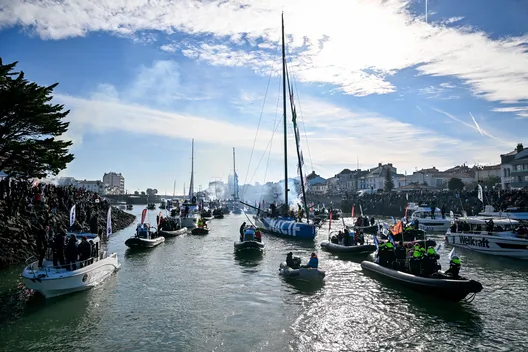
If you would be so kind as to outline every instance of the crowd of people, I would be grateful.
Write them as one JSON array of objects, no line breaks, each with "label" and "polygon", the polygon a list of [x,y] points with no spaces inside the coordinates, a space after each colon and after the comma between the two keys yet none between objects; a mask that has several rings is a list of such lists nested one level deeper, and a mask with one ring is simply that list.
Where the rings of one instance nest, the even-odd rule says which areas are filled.
[{"label": "crowd of people", "polygon": [[483,192],[484,202],[478,200],[478,191],[447,191],[435,192],[426,190],[403,193],[399,193],[393,192],[389,193],[367,194],[360,196],[352,196],[342,202],[342,208],[346,213],[353,206],[362,206],[363,213],[368,214],[388,215],[403,214],[408,203],[413,202],[441,208],[448,213],[452,211],[457,214],[462,214],[462,211],[466,211],[468,215],[476,215],[484,210],[484,205],[492,205],[496,211],[503,211],[510,207],[514,207],[528,210],[528,190],[508,190],[504,191],[492,190],[486,190]]},{"label": "crowd of people", "polygon": [[[52,250],[55,265],[65,265],[76,262],[78,258],[88,259],[92,249],[84,238],[79,246],[66,236],[67,230],[80,231],[87,231],[98,234],[105,229],[99,229],[98,222],[98,213],[100,209],[107,210],[110,205],[107,201],[101,199],[97,193],[71,186],[57,186],[53,184],[21,180],[6,177],[0,180],[0,203],[4,209],[0,213],[1,220],[5,222],[12,217],[23,217],[31,219],[32,230],[35,235],[35,242],[39,256],[39,264],[41,265],[48,249]],[[68,221],[64,221],[64,217],[53,216],[58,213],[68,213],[74,204],[76,205],[75,223],[70,227]]]}]

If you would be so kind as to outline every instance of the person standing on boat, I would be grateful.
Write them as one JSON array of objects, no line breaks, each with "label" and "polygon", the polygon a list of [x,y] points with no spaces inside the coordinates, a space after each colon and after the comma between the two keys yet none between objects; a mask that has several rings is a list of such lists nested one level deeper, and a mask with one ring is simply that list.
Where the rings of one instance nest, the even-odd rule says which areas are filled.
[{"label": "person standing on boat", "polygon": [[[350,243],[351,237],[348,229],[346,228],[344,229],[343,244],[344,246],[348,246],[352,245]],[[355,239],[353,243],[355,246]]]},{"label": "person standing on boat", "polygon": [[243,242],[244,236],[244,231],[246,226],[246,222],[243,222],[243,223],[240,227],[239,231],[240,235],[240,242]]},{"label": "person standing on boat", "polygon": [[295,262],[293,258],[293,254],[294,253],[290,252],[287,254],[286,261],[287,266],[288,266],[293,269],[298,269],[298,265]]},{"label": "person standing on boat", "polygon": [[65,239],[66,233],[62,229],[55,237],[53,245],[53,265],[57,268],[59,263],[62,268],[65,264],[64,255]]},{"label": "person standing on boat", "polygon": [[41,225],[40,224],[37,234],[36,242],[38,255],[39,255],[38,264],[39,268],[41,268],[43,264],[43,260],[44,260],[48,244],[48,236],[49,226],[46,226],[46,229]]},{"label": "person standing on boat", "polygon": [[78,247],[78,251],[80,264],[81,267],[85,265],[92,264],[90,263],[84,263],[84,261],[88,260],[90,257],[92,250],[91,246],[88,242],[86,236],[83,236],[81,242]]},{"label": "person standing on boat", "polygon": [[67,270],[76,270],[76,264],[78,253],[77,241],[76,237],[73,233],[69,238],[65,253],[66,255],[66,260]]}]

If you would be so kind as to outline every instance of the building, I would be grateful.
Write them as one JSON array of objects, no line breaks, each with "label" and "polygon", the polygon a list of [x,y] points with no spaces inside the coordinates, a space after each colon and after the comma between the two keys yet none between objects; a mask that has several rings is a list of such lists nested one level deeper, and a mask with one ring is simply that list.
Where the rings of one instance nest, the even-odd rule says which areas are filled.
[{"label": "building", "polygon": [[[527,176],[522,172],[524,171],[522,166],[524,161],[524,157],[518,154],[525,153],[527,149],[523,147],[523,143],[519,143],[516,148],[516,149],[506,154],[500,155],[501,159],[501,172],[500,176],[502,189],[506,189],[517,188],[522,185],[523,179],[521,178]],[[513,185],[515,182],[515,186]]]},{"label": "building", "polygon": [[396,169],[391,162],[383,166],[380,162],[377,167],[370,170],[366,175],[362,176],[362,183],[360,180],[361,189],[365,189],[376,190],[381,189],[383,190],[385,186],[386,175],[389,171],[395,188],[397,188],[399,184],[398,181],[399,176]]},{"label": "building", "polygon": [[78,179],[77,183],[77,187],[79,188],[83,188],[88,191],[96,192],[100,195],[105,195],[107,186],[104,182],[98,180],[96,181],[87,180],[79,181]]},{"label": "building", "polygon": [[110,173],[105,173],[103,177],[103,182],[106,184],[107,188],[109,194],[125,194],[125,180],[121,173],[109,172]]},{"label": "building", "polygon": [[307,193],[321,195],[326,193],[328,188],[327,185],[327,180],[316,174],[315,171],[311,171],[313,172],[306,176],[307,184]]},{"label": "building", "polygon": [[523,148],[521,143],[517,148],[517,152],[514,157],[510,162],[511,166],[511,178],[512,176],[511,184],[511,188],[516,189],[520,189],[528,187],[528,148]]}]

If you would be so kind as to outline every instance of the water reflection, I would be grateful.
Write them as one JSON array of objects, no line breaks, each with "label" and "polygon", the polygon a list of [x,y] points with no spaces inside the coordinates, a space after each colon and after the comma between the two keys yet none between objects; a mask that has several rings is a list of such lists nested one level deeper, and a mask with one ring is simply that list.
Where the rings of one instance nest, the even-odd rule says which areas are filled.
[{"label": "water reflection", "polygon": [[240,266],[245,267],[255,267],[260,264],[262,260],[264,255],[264,251],[256,250],[234,250],[234,259]]}]

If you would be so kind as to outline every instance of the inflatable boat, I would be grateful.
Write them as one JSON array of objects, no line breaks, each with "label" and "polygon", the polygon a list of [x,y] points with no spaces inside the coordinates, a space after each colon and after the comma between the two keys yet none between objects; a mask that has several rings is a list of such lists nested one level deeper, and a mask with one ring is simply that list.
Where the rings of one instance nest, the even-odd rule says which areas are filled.
[{"label": "inflatable boat", "polygon": [[177,230],[171,230],[173,231],[167,230],[159,230],[158,233],[159,235],[164,237],[166,238],[170,237],[174,237],[182,235],[187,233],[187,229],[188,228],[184,227]]},{"label": "inflatable boat", "polygon": [[207,235],[209,233],[209,229],[207,228],[195,228],[190,232],[194,235]]},{"label": "inflatable boat", "polygon": [[372,244],[360,245],[346,246],[338,244],[333,243],[329,241],[321,241],[321,247],[329,252],[336,253],[341,253],[356,254],[360,255],[372,253],[376,251],[376,246]]},{"label": "inflatable boat", "polygon": [[361,264],[362,269],[368,272],[374,273],[422,293],[427,294],[451,301],[458,302],[471,294],[475,294],[481,292],[483,287],[479,282],[472,280],[468,280],[461,277],[457,279],[438,273],[430,277],[417,276],[412,274],[386,267],[370,261],[363,261]]},{"label": "inflatable boat", "polygon": [[325,272],[320,269],[308,268],[304,268],[292,269],[291,267],[287,266],[286,262],[280,263],[279,271],[280,275],[281,275],[288,279],[292,279],[304,281],[319,281],[323,280],[325,276]]}]

